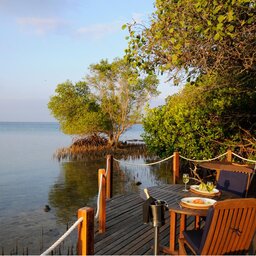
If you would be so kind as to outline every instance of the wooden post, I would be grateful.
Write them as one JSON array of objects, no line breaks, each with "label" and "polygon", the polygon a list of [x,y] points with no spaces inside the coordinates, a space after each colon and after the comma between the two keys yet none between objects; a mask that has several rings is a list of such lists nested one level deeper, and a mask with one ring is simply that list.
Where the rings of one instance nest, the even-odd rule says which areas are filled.
[{"label": "wooden post", "polygon": [[174,152],[173,161],[173,184],[176,184],[176,180],[179,179],[179,152]]},{"label": "wooden post", "polygon": [[[104,233],[106,229],[106,184],[105,169],[99,169],[98,172],[98,179],[99,189],[100,187],[100,180],[101,182],[101,187],[99,205],[99,216],[98,220],[99,224],[99,233]],[[101,177],[102,175],[102,179],[101,181]]]},{"label": "wooden post", "polygon": [[107,155],[107,168],[106,185],[106,198],[109,199],[113,196],[113,156],[111,155]]},{"label": "wooden post", "polygon": [[77,245],[78,255],[93,255],[94,253],[94,209],[89,207],[83,207],[85,208],[80,208],[78,211],[78,219],[83,216],[83,220],[78,226],[78,241]]},{"label": "wooden post", "polygon": [[227,151],[227,160],[226,158],[227,162],[232,162],[232,152],[229,148]]}]

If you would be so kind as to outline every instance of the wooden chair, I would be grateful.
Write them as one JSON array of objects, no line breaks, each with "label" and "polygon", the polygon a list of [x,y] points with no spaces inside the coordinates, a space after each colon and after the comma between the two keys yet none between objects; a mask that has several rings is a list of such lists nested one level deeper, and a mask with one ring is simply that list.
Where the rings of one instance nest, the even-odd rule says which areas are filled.
[{"label": "wooden chair", "polygon": [[185,244],[195,255],[212,255],[235,254],[243,254],[248,252],[251,243],[256,230],[256,199],[252,198],[241,198],[239,199],[231,199],[215,203],[212,207],[209,208],[204,229],[202,230],[189,230],[183,231],[184,238],[179,238],[179,254],[186,255]]},{"label": "wooden chair", "polygon": [[[199,166],[206,169],[215,170],[216,172],[217,189],[219,187],[220,189],[230,191],[234,193],[234,192],[241,197],[246,197],[249,189],[250,184],[255,173],[255,171],[252,166],[241,164],[227,162],[211,161],[212,162],[202,163]],[[240,177],[243,181],[243,185],[239,184],[240,180]],[[235,185],[233,184],[234,182],[232,181],[235,181]],[[245,181],[246,179],[246,183],[245,185]],[[237,192],[237,188],[238,186],[238,190]],[[245,186],[245,190],[244,192],[244,188]],[[236,181],[237,179],[238,183]]]},{"label": "wooden chair", "polygon": [[246,197],[248,191],[250,180],[250,175],[246,173],[242,172],[237,172],[226,170],[221,170],[218,178],[216,188],[220,190],[223,190],[231,192],[241,197]]}]

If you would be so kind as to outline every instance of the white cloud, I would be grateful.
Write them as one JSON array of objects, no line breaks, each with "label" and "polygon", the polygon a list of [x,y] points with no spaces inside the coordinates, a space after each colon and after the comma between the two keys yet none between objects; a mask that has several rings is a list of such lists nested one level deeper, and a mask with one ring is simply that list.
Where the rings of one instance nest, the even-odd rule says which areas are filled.
[{"label": "white cloud", "polygon": [[53,32],[55,32],[63,27],[68,23],[55,18],[48,18],[28,17],[24,17],[22,18],[18,18],[17,21],[18,24],[21,25],[23,30],[30,32],[37,35],[44,35]]},{"label": "white cloud", "polygon": [[103,37],[109,34],[111,34],[121,30],[122,23],[120,22],[114,22],[112,23],[98,24],[94,24],[82,27],[76,30],[76,34],[80,36],[96,39],[102,38]]},{"label": "white cloud", "polygon": [[[47,18],[29,17],[17,18],[17,23],[20,25],[23,32],[31,33],[39,36],[43,36],[48,34],[62,31],[67,30],[69,31],[64,31],[71,35],[73,33],[71,32],[72,28],[68,26],[72,23],[62,20],[55,18]],[[107,35],[115,33],[117,31],[121,31],[122,22],[113,22],[111,23],[93,24],[81,27],[73,30],[76,35],[82,37],[93,39],[99,39]]]}]

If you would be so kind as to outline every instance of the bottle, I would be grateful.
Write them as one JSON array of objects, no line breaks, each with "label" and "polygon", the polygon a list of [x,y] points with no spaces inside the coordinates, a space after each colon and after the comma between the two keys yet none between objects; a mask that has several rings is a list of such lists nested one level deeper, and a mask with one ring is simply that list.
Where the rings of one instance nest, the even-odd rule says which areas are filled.
[{"label": "bottle", "polygon": [[146,196],[147,200],[148,198],[149,200],[150,196],[147,188],[144,188],[144,192]]}]

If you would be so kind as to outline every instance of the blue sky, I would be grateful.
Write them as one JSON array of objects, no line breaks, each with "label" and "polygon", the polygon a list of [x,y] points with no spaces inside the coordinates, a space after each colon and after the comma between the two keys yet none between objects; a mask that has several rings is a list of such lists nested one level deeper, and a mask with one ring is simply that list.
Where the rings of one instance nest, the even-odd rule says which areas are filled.
[{"label": "blue sky", "polygon": [[[0,121],[55,121],[50,115],[47,104],[57,85],[69,79],[74,82],[81,80],[88,71],[89,65],[106,58],[111,61],[116,57],[122,57],[127,44],[125,37],[128,32],[121,30],[122,25],[133,20],[146,21],[148,16],[154,11],[153,0],[0,0],[0,28],[1,32],[0,49]],[[178,90],[167,84],[162,84],[159,89],[165,92],[152,102],[155,105],[163,102],[163,97]]]}]

